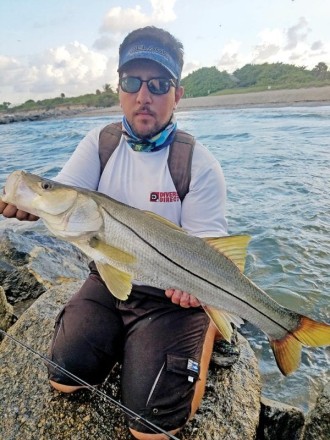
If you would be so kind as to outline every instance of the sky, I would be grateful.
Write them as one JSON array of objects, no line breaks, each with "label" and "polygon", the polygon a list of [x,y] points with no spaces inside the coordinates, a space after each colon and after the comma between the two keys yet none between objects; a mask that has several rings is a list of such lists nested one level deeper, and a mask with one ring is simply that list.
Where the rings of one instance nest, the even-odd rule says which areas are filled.
[{"label": "sky", "polygon": [[233,72],[248,63],[280,62],[293,64],[311,69],[320,62],[325,62],[330,67],[330,0],[121,0],[0,0],[0,103],[7,102],[16,105],[30,99],[36,100],[57,97],[63,93],[68,97],[103,90],[104,84],[109,84],[116,90],[117,80],[118,46],[131,30],[148,25],[154,25],[168,30],[183,43],[185,50],[185,62],[183,77],[199,68],[215,66],[221,71]]}]

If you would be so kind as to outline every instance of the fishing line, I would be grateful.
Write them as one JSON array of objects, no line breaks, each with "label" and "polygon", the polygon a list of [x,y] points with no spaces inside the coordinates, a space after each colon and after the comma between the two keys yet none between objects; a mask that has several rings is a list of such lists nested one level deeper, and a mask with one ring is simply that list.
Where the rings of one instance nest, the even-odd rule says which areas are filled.
[{"label": "fishing line", "polygon": [[110,402],[121,409],[124,413],[133,418],[135,421],[140,423],[151,430],[155,433],[161,433],[167,435],[169,439],[174,440],[179,440],[177,437],[151,422],[128,408],[127,407],[110,396],[103,391],[98,389],[94,386],[86,382],[82,379],[70,372],[64,368],[57,364],[46,356],[31,347],[25,343],[19,340],[5,331],[0,328],[0,332],[14,342],[43,360],[47,364],[53,367],[71,379],[72,379],[92,392]]}]

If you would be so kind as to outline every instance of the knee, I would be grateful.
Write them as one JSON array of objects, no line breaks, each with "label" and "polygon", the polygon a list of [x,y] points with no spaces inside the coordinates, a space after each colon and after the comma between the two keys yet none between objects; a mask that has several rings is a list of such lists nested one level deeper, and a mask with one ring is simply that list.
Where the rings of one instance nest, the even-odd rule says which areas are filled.
[{"label": "knee", "polygon": [[61,384],[56,382],[52,380],[49,381],[51,386],[58,391],[65,393],[71,393],[83,388],[86,388],[83,386],[73,386]]}]

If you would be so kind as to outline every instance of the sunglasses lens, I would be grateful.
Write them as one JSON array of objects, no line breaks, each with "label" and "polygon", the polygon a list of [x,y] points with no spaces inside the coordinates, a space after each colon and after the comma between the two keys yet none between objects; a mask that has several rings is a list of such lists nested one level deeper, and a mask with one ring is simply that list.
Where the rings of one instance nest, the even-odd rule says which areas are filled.
[{"label": "sunglasses lens", "polygon": [[153,78],[149,80],[141,80],[140,78],[127,76],[120,79],[120,85],[122,90],[127,93],[137,93],[141,87],[143,82],[147,83],[148,90],[153,94],[158,95],[167,94],[171,86],[175,86],[172,80],[164,78]]},{"label": "sunglasses lens", "polygon": [[121,79],[120,84],[121,87],[124,92],[130,93],[134,93],[138,92],[140,88],[142,83],[140,79],[135,77],[125,77]]},{"label": "sunglasses lens", "polygon": [[153,78],[155,79],[150,79],[147,84],[148,86],[149,91],[154,94],[159,95],[168,93],[168,92],[170,88],[170,81],[166,79],[162,78]]}]

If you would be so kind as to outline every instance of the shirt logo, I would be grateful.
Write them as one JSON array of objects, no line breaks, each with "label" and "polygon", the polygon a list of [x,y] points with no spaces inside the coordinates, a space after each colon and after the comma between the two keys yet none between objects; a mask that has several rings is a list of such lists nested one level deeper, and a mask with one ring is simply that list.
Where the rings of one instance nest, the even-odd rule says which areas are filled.
[{"label": "shirt logo", "polygon": [[150,195],[150,201],[153,202],[168,203],[181,201],[180,200],[177,192],[151,192]]}]

